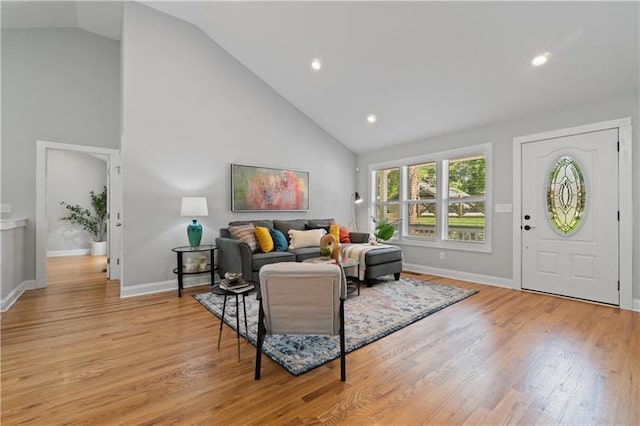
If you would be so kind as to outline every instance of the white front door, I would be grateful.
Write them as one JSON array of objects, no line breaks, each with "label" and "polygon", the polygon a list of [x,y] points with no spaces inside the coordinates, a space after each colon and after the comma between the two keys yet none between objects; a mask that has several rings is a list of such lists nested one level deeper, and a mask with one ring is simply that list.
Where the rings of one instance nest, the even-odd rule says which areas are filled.
[{"label": "white front door", "polygon": [[618,204],[618,128],[560,137],[522,144],[522,230],[522,288],[610,304],[619,305],[618,243],[619,239]]}]

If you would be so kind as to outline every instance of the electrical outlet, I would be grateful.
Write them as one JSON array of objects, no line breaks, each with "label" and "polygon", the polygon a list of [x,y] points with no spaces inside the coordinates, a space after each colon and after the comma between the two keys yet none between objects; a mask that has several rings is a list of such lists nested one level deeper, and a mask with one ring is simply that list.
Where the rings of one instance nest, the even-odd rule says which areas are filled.
[{"label": "electrical outlet", "polygon": [[0,213],[11,213],[11,204],[7,203],[1,203],[0,206]]},{"label": "electrical outlet", "polygon": [[445,258],[445,254],[444,252],[440,252],[439,255],[440,260],[444,260]]}]

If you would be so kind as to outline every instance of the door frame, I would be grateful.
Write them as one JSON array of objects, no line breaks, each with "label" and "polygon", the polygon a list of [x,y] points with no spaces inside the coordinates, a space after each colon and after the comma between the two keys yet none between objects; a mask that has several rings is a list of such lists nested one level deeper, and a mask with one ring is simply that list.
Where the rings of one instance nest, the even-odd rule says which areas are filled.
[{"label": "door frame", "polygon": [[618,231],[619,239],[619,251],[618,255],[620,288],[620,308],[629,310],[633,309],[632,269],[633,263],[633,232],[626,232],[622,230],[633,230],[632,169],[632,140],[631,117],[601,122],[517,137],[513,138],[513,289],[522,289],[522,237],[521,233],[522,219],[521,175],[522,165],[522,144],[543,140],[564,137],[584,133],[617,128],[619,137],[618,168],[618,199],[620,215]]},{"label": "door frame", "polygon": [[[41,140],[36,140],[36,199],[35,238],[36,242],[35,249],[36,277],[35,289],[39,289],[47,287],[47,234],[48,230],[47,217],[47,159],[49,150],[60,150],[91,154],[103,155],[107,157],[107,172],[111,169],[113,165],[119,165],[119,150],[108,148],[54,142]],[[110,174],[107,174],[109,191],[113,197],[121,197],[122,191],[121,185],[112,184]],[[122,258],[122,249],[120,245],[118,253],[110,253],[110,257]],[[109,207],[109,213],[112,218],[112,206],[110,202]]]}]

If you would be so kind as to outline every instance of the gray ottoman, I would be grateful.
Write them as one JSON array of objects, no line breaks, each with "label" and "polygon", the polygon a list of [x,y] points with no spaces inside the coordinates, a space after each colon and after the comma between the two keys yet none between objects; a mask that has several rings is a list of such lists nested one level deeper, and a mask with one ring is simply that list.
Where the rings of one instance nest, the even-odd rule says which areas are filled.
[{"label": "gray ottoman", "polygon": [[398,281],[402,270],[402,250],[397,247],[387,247],[367,252],[365,255],[366,268],[365,273],[365,281],[367,286],[371,286],[371,280],[374,278],[390,274],[394,274],[395,281]]}]

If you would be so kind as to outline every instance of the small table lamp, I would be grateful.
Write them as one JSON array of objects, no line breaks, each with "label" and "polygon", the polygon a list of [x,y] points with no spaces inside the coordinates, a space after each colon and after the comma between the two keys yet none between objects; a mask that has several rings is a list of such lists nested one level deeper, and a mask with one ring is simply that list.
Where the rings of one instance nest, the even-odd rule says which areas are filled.
[{"label": "small table lamp", "polygon": [[197,220],[197,216],[208,216],[207,197],[182,197],[181,206],[181,216],[192,216],[192,223],[188,225],[187,230],[188,239],[191,247],[196,247],[200,245],[202,234],[202,227]]}]

